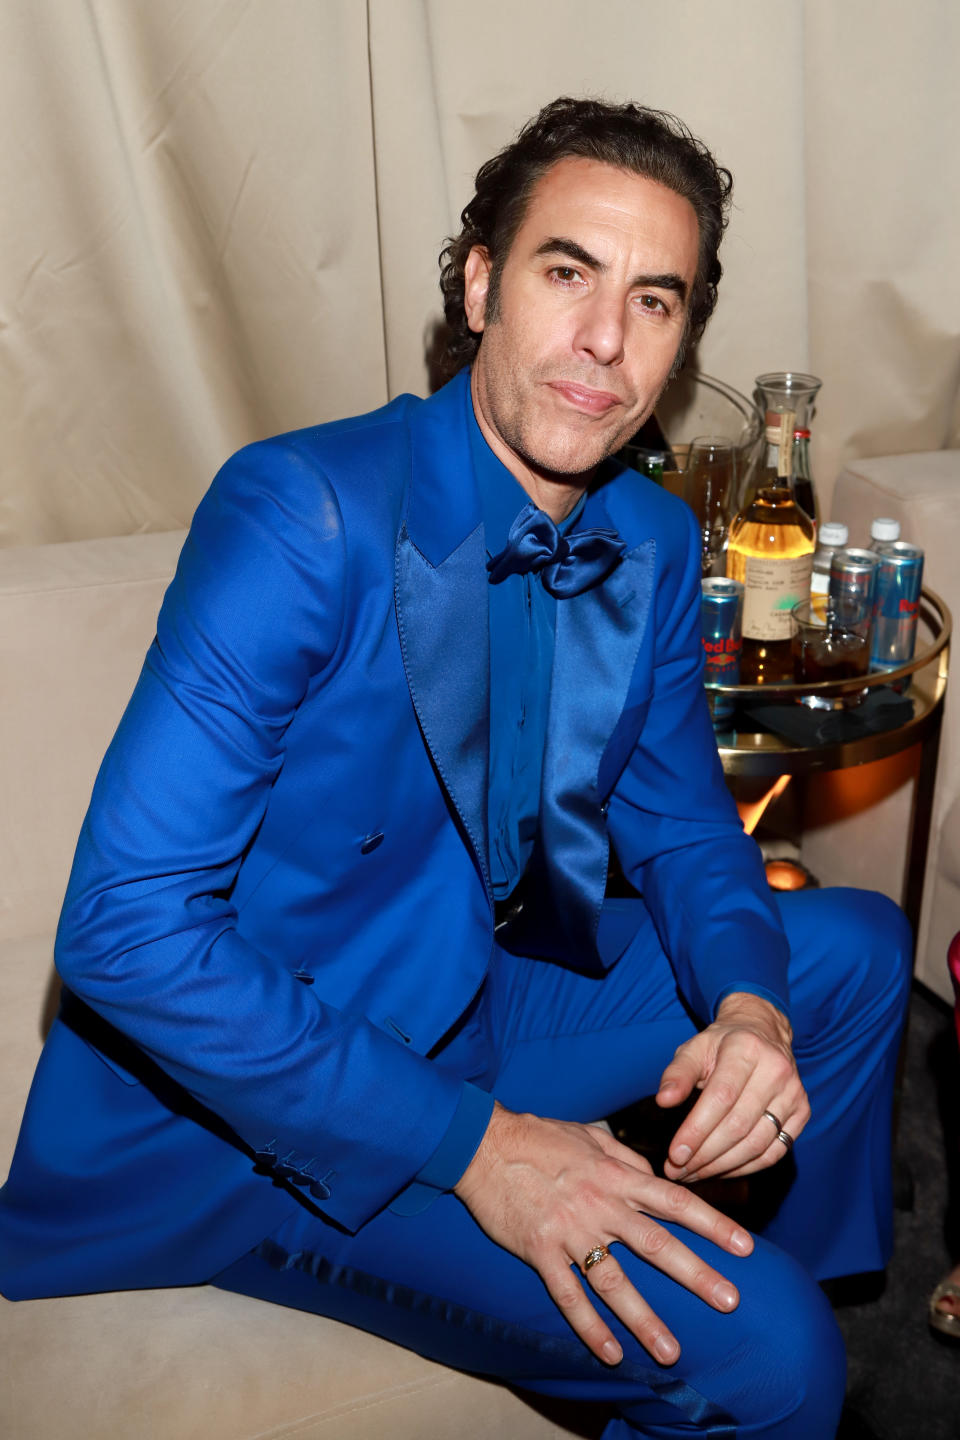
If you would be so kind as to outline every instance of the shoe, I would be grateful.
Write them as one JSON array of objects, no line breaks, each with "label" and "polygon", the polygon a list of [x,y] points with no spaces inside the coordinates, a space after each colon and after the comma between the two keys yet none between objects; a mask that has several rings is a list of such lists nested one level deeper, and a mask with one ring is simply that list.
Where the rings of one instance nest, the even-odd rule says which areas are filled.
[{"label": "shoe", "polygon": [[938,1284],[930,1298],[928,1310],[928,1320],[931,1327],[954,1340],[960,1341],[960,1314],[938,1308],[940,1301],[947,1297],[954,1299],[960,1304],[960,1285],[947,1278]]}]

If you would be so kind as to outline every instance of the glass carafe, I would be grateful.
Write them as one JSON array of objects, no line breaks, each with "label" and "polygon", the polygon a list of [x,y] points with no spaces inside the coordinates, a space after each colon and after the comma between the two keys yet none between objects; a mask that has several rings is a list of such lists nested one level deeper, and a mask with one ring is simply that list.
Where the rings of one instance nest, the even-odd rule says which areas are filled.
[{"label": "glass carafe", "polygon": [[796,429],[807,429],[810,408],[821,382],[814,376],[781,371],[757,377],[758,394],[766,420],[766,454],[755,493],[742,504],[730,527],[726,563],[727,574],[745,585],[741,679],[744,684],[792,681],[789,613],[793,605],[809,597],[815,530],[813,519],[797,504],[794,489],[796,455],[794,439]]},{"label": "glass carafe", "polygon": [[[793,415],[795,457],[794,462],[795,492],[797,501],[815,523],[819,523],[814,482],[810,474],[810,428],[817,395],[822,385],[820,377],[800,372],[769,372],[755,378],[754,400],[768,427],[779,424],[779,417],[788,413]],[[739,496],[739,507],[744,508],[750,504],[763,484],[765,467],[763,459],[749,474]],[[798,440],[797,431],[805,433]]]}]

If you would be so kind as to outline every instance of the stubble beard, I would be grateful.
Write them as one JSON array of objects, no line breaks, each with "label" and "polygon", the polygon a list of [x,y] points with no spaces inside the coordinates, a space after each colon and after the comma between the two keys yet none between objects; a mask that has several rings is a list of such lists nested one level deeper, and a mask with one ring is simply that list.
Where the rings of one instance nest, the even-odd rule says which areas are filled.
[{"label": "stubble beard", "polygon": [[598,465],[619,449],[622,442],[619,434],[603,437],[587,433],[579,437],[567,431],[561,439],[558,431],[551,445],[540,442],[529,432],[535,427],[523,425],[522,420],[515,425],[509,422],[501,432],[512,450],[532,469],[548,477],[553,476],[567,480],[573,477],[592,473]]},{"label": "stubble beard", "polygon": [[[554,436],[564,435],[563,446],[546,444],[536,436],[548,424],[536,397],[552,381],[561,381],[602,389],[610,388],[603,375],[578,376],[556,373],[555,365],[545,364],[532,370],[509,362],[504,366],[501,346],[490,356],[490,337],[499,334],[500,310],[498,292],[488,310],[488,321],[484,337],[489,363],[483,388],[491,422],[503,442],[527,467],[544,477],[569,482],[572,476],[591,476],[598,466],[630,440],[652,412],[673,375],[673,369],[665,376],[652,402],[642,412],[607,431],[583,414],[578,421],[573,416],[555,427]],[[481,364],[482,343],[474,363]]]},{"label": "stubble beard", "polygon": [[[664,383],[653,404],[634,418],[625,419],[613,429],[599,431],[586,416],[579,423],[573,418],[565,424],[558,424],[552,433],[552,444],[537,435],[548,424],[547,420],[537,413],[536,392],[548,379],[544,376],[529,377],[531,402],[514,410],[507,406],[498,406],[494,394],[490,396],[498,433],[514,453],[529,467],[547,478],[554,477],[566,481],[575,476],[592,474],[600,464],[621,449],[634,435],[654,408],[668,381]],[[504,389],[511,388],[514,394],[522,393],[522,387],[513,383],[512,376]],[[573,383],[596,384],[596,377],[581,381],[565,376]]]}]

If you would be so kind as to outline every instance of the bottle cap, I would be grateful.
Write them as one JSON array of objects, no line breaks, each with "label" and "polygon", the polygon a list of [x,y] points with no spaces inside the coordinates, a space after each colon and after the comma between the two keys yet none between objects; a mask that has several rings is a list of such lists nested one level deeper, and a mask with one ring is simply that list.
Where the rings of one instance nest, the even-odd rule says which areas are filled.
[{"label": "bottle cap", "polygon": [[820,527],[819,538],[820,544],[824,546],[842,547],[846,546],[849,536],[848,526],[840,522],[826,522]]},{"label": "bottle cap", "polygon": [[872,521],[870,533],[872,540],[881,541],[895,541],[899,539],[901,531],[900,523],[896,519],[884,517],[879,517]]}]

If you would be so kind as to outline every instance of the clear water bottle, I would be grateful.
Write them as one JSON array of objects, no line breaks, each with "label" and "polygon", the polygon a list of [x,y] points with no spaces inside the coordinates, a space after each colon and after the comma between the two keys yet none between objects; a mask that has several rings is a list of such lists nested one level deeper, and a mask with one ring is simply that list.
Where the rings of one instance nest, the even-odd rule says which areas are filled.
[{"label": "clear water bottle", "polygon": [[846,547],[849,539],[849,531],[847,526],[840,522],[825,522],[820,528],[817,547],[814,554],[811,578],[811,595],[828,594],[829,588],[831,558],[834,551]]},{"label": "clear water bottle", "polygon": [[874,549],[878,543],[888,543],[898,541],[901,537],[901,525],[896,519],[885,517],[878,517],[871,522],[870,535],[863,548]]}]

